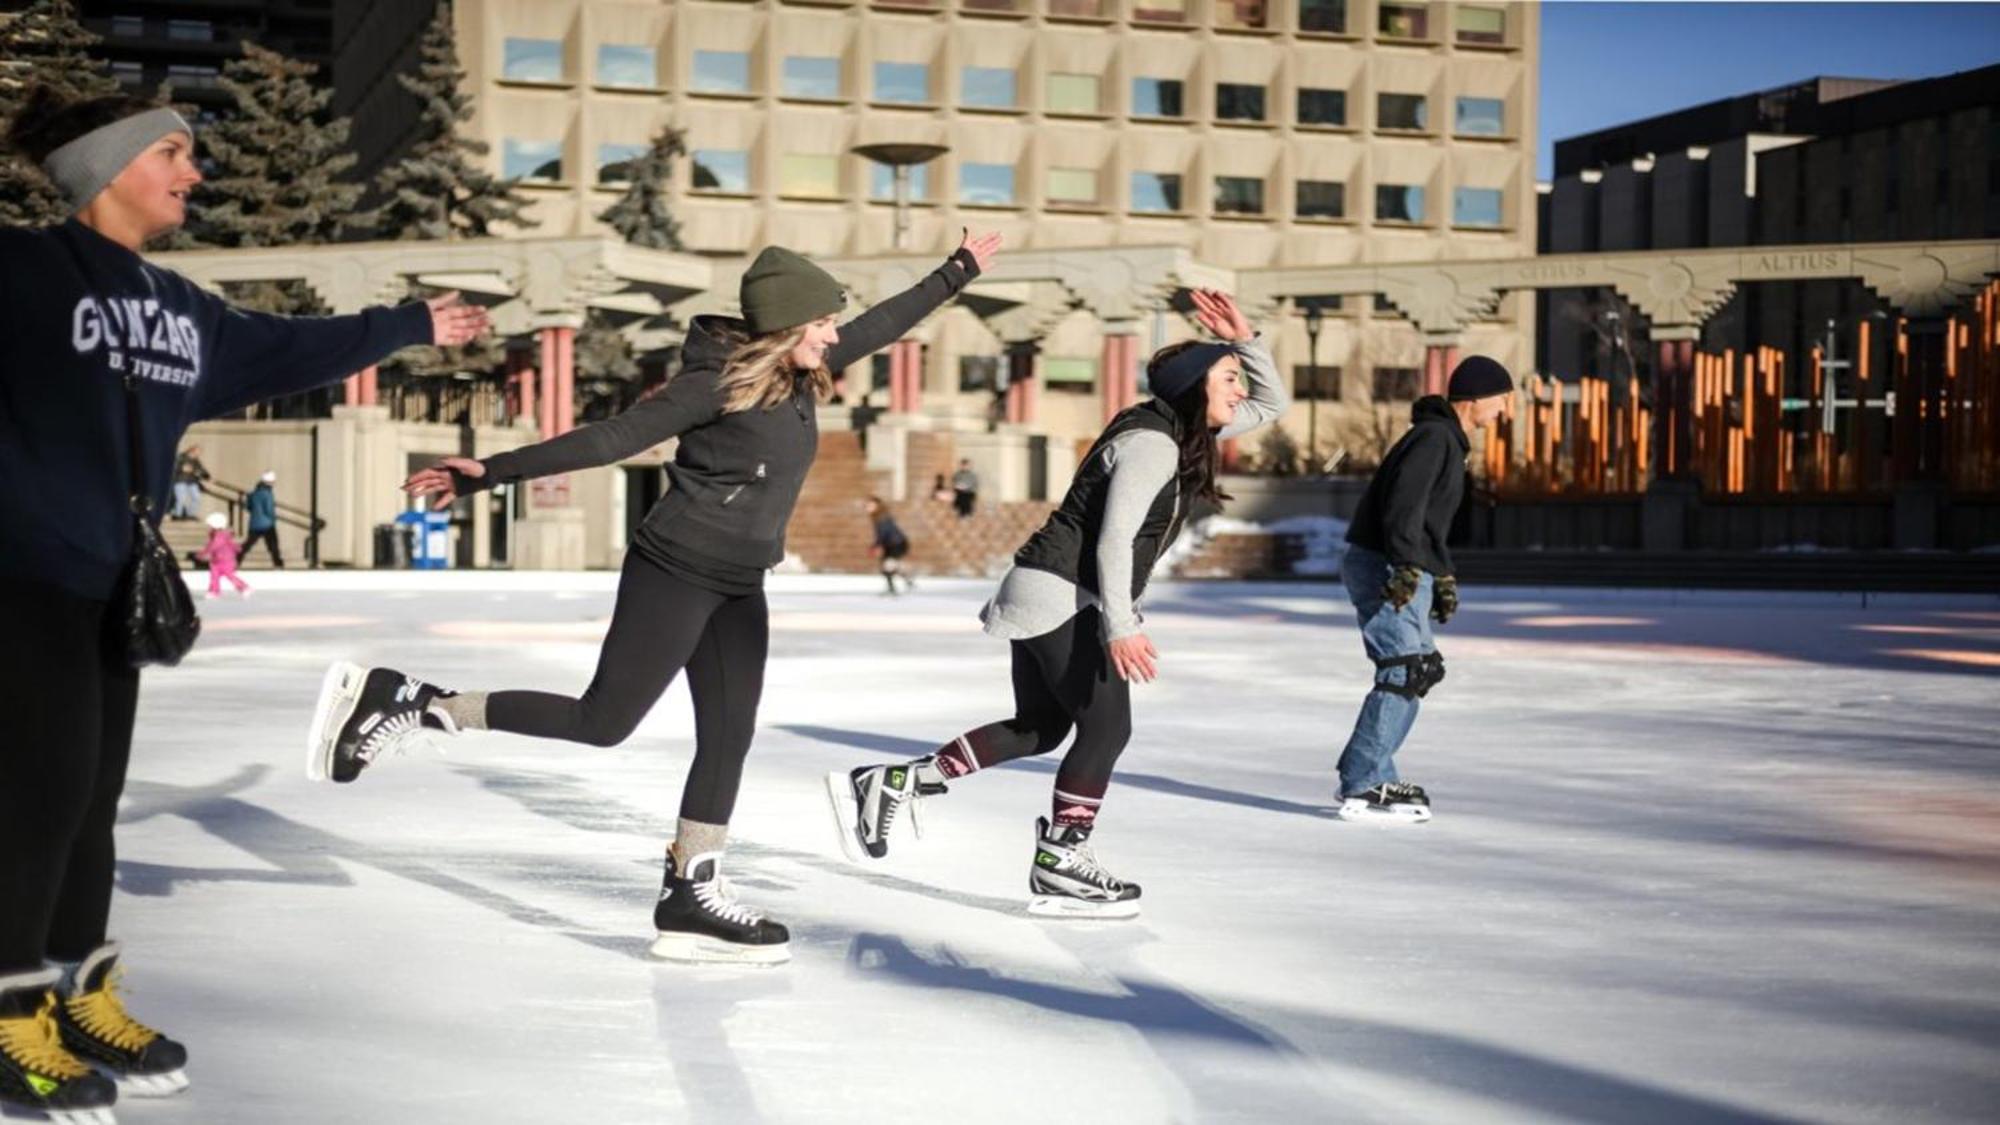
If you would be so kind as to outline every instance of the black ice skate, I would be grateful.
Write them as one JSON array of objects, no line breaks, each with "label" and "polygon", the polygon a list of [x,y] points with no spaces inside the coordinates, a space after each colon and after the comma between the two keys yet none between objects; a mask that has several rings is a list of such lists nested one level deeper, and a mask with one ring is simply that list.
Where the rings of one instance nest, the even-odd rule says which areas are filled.
[{"label": "black ice skate", "polygon": [[117,1087],[64,1046],[57,1020],[58,1000],[52,988],[61,975],[57,969],[0,976],[0,1110],[40,1113],[57,1125],[116,1125],[112,1110],[117,1098]]},{"label": "black ice skate", "polygon": [[737,903],[720,872],[721,852],[699,854],[689,861],[685,878],[677,872],[671,850],[667,856],[665,878],[654,916],[658,936],[650,950],[652,956],[672,961],[766,965],[780,964],[790,960],[788,929]]},{"label": "black ice skate", "polygon": [[364,669],[349,662],[337,662],[326,672],[307,742],[307,778],[345,783],[355,780],[363,770],[387,754],[400,753],[427,729],[456,733],[456,727],[444,710],[433,706],[436,700],[456,694],[387,668]]},{"label": "black ice skate", "polygon": [[1425,823],[1432,818],[1429,798],[1420,786],[1401,782],[1389,782],[1344,799],[1337,813],[1341,820],[1396,825]]},{"label": "black ice skate", "polygon": [[1140,911],[1141,886],[1118,879],[1099,866],[1089,842],[1090,828],[1071,826],[1052,827],[1046,818],[1037,818],[1037,848],[1030,876],[1029,913],[1044,916],[1110,919],[1136,918]]},{"label": "black ice skate", "polygon": [[901,809],[908,805],[913,832],[922,839],[921,798],[943,794],[948,789],[931,765],[933,759],[928,757],[914,762],[887,766],[859,767],[847,772],[831,771],[825,780],[840,842],[847,857],[856,862],[886,857],[888,850],[888,836]]},{"label": "black ice skate", "polygon": [[184,1069],[188,1053],[183,1046],[130,1017],[117,990],[119,948],[109,942],[92,953],[77,970],[75,991],[63,997],[54,1014],[63,1045],[79,1058],[113,1079],[122,1095],[138,1097],[166,1097],[188,1089],[189,1082]]}]

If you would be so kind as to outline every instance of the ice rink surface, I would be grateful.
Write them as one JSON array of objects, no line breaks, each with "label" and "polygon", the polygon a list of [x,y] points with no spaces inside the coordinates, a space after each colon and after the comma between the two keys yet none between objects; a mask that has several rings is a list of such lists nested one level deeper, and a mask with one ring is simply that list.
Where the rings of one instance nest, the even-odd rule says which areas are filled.
[{"label": "ice rink surface", "polygon": [[977,774],[926,805],[928,836],[861,870],[839,857],[821,782],[826,770],[916,755],[1008,710],[1007,653],[974,620],[990,583],[937,580],[893,601],[871,579],[774,578],[772,663],[726,868],[743,898],[792,927],[795,961],[777,969],[688,968],[646,960],[651,908],[691,746],[689,699],[678,683],[629,742],[608,751],[481,732],[377,767],[351,787],[308,783],[301,746],[322,669],[336,657],[391,665],[452,687],[581,690],[595,662],[614,575],[254,575],[256,599],[205,603],[207,634],[186,665],[146,676],[122,833],[114,934],[126,942],[132,1010],[190,1044],[194,1089],[174,1101],[121,1103],[121,1123],[743,1122],[1234,1121],[1972,1122],[2000,1113],[2000,599],[1467,590],[1465,611],[1439,637],[1449,666],[1398,763],[1434,795],[1438,819],[1423,828],[1369,829],[1333,820],[1333,765],[1371,674],[1338,585],[1188,584],[1157,586],[1147,610],[1164,675],[1136,693],[1136,730],[1096,833],[1105,865],[1145,886],[1143,917],[1123,924],[1043,921],[1022,913],[1035,816],[1047,809],[1052,759]]}]

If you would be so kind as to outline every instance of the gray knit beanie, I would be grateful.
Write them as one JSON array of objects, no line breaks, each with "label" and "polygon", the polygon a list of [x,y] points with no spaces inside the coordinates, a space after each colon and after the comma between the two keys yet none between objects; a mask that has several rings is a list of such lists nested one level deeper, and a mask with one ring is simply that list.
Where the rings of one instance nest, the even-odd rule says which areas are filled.
[{"label": "gray knit beanie", "polygon": [[792,328],[840,311],[845,306],[845,293],[836,279],[801,255],[782,247],[773,246],[763,249],[740,280],[740,305],[752,334],[760,335]]}]

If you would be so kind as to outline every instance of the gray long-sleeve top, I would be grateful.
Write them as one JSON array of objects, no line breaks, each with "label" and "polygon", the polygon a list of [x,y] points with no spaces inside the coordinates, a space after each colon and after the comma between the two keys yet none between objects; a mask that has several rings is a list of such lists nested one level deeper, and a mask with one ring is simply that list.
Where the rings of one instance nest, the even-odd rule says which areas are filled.
[{"label": "gray long-sleeve top", "polygon": [[[1156,431],[1134,430],[1114,439],[1104,452],[1112,470],[1104,516],[1095,550],[1101,597],[1050,571],[1014,566],[1003,577],[997,593],[980,613],[987,634],[1007,640],[1026,639],[1051,631],[1084,609],[1097,605],[1104,620],[1107,641],[1137,635],[1142,629],[1140,613],[1130,596],[1133,542],[1151,504],[1179,469],[1179,448],[1172,438]],[[1219,439],[1235,438],[1276,420],[1290,407],[1290,400],[1262,334],[1234,346],[1250,396],[1238,406],[1234,419],[1217,434]]]}]

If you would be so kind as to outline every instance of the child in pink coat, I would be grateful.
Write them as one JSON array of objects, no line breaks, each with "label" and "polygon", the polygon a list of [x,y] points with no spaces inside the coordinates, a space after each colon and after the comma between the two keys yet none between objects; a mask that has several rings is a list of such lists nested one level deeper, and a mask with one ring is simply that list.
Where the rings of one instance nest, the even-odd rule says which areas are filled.
[{"label": "child in pink coat", "polygon": [[207,516],[207,523],[212,529],[207,543],[195,556],[208,562],[210,577],[206,598],[219,598],[221,583],[225,578],[246,598],[250,596],[250,586],[237,575],[237,560],[242,547],[227,530],[227,516],[217,511]]}]

